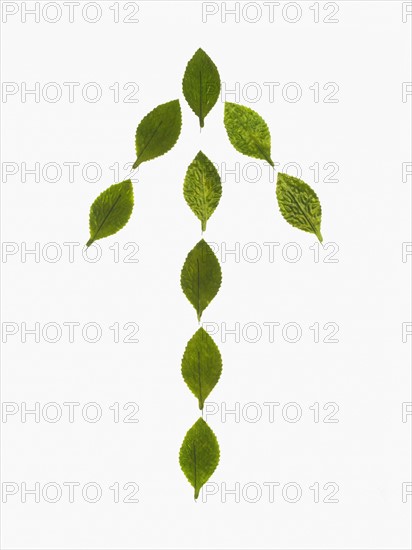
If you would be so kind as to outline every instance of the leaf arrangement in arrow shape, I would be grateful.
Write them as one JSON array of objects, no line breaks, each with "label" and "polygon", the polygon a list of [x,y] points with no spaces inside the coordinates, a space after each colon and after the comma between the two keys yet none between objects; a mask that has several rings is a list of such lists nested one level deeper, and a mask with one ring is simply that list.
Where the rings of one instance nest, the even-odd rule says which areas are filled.
[{"label": "leaf arrangement in arrow shape", "polygon": [[[157,106],[140,121],[135,132],[135,159],[133,169],[168,152],[176,143],[181,133],[182,115],[179,100],[177,99]],[[199,328],[189,341],[183,354],[181,370],[184,381],[197,400],[200,411],[219,380],[222,372],[222,359],[219,349],[211,337],[203,328]],[[181,289],[196,311],[198,322],[220,288],[222,279],[221,269],[217,257],[205,240],[201,239],[188,254],[181,272]],[[247,107],[226,101],[224,108],[224,124],[230,142],[237,151],[247,156],[266,161],[270,166],[275,167],[271,154],[271,137],[268,125],[258,113]],[[314,190],[302,180],[284,173],[278,173],[276,189],[277,200],[282,217],[292,226],[315,235],[322,243],[321,224],[322,210],[320,202]],[[186,434],[180,450],[179,459],[182,470],[193,487],[196,500],[201,489],[216,469],[220,456],[219,446],[215,435],[203,418],[199,418]],[[184,198],[192,211],[200,221],[202,234],[206,229],[207,223],[217,207],[222,196],[222,186],[219,174],[214,163],[200,150],[187,169],[183,185]],[[134,199],[132,181],[128,179],[111,186],[100,194],[91,205],[89,219],[90,236],[87,247],[98,240],[115,234],[128,223],[134,206]],[[217,102],[220,94],[221,81],[217,67],[207,53],[198,48],[186,67],[182,83],[183,94],[188,104],[199,120],[200,128],[204,127],[206,117]]]}]

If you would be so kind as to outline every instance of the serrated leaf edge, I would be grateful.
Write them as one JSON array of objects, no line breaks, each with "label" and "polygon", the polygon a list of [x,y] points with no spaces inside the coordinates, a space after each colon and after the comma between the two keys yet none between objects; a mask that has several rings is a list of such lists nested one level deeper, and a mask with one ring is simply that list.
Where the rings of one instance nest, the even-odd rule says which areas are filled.
[{"label": "serrated leaf edge", "polygon": [[[183,270],[189,255],[193,250],[200,242],[204,241],[213,253],[218,263],[220,270],[220,283],[215,296],[218,294],[222,285],[222,273],[220,263],[216,255],[213,250],[207,242],[202,238],[201,240],[197,242],[187,254],[182,267],[180,274],[180,285],[183,295],[187,298],[181,283],[182,275]],[[196,309],[197,308],[193,308],[196,310],[198,321],[200,324],[201,317],[206,308],[208,308],[212,301],[206,306],[207,307],[203,310],[202,314],[199,315]]]},{"label": "serrated leaf edge", "polygon": [[280,203],[278,191],[281,186],[287,187],[288,184],[284,177],[285,176],[298,180],[302,184],[308,187],[312,191],[316,198],[319,203],[320,212],[322,217],[322,208],[321,203],[317,194],[313,188],[308,184],[299,178],[283,173],[279,172],[278,174],[276,186],[276,195],[278,204],[278,208],[281,215],[284,220],[290,225],[295,228],[308,233],[313,234],[317,237],[320,243],[322,243],[323,239],[320,228],[320,226],[318,230],[314,227],[312,223],[307,217],[305,213],[301,208],[297,200],[296,203],[306,220],[308,224],[312,227],[313,231],[312,231],[294,226],[289,222],[283,214],[280,208]]},{"label": "serrated leaf edge", "polygon": [[[269,154],[268,158],[265,153],[261,150],[262,156],[265,158],[258,157],[254,155],[250,155],[242,152],[238,150],[231,138],[227,129],[226,124],[226,105],[234,105],[238,107],[241,107],[257,115],[261,120],[266,127],[268,131],[270,138],[271,138],[270,130],[268,125],[261,115],[256,111],[246,106],[232,102],[225,102],[224,115],[224,126],[229,140],[234,149],[238,152],[250,158],[256,158],[260,160],[265,160],[274,168],[274,163]],[[256,146],[260,151],[260,147],[255,143]]]},{"label": "serrated leaf edge", "polygon": [[[201,330],[210,337],[218,352],[220,358],[221,368],[219,375],[216,381],[215,387],[221,378],[223,370],[223,362],[221,353],[219,348],[214,340],[210,334],[201,326],[192,336],[188,341],[186,345],[182,356],[181,365],[181,371],[182,377],[188,388],[194,396],[199,402],[199,409],[203,411],[203,406],[200,406],[200,400],[189,386],[187,383],[183,374],[183,359],[185,355],[191,341],[200,330]],[[205,400],[207,398],[203,399],[203,405]],[[212,390],[213,391],[214,387]]]},{"label": "serrated leaf edge", "polygon": [[[196,161],[200,162],[200,158],[211,164],[215,170],[220,183],[220,194],[218,202],[215,209],[216,209],[222,197],[223,193],[223,189],[220,175],[215,165],[203,151],[199,150],[198,152],[187,168],[183,183],[183,195],[186,203],[189,207],[193,213],[201,222],[201,227],[202,233],[206,231],[207,223],[213,214],[214,210],[210,215],[210,216],[204,219],[199,217],[193,210],[189,202],[189,197],[186,191],[186,181],[188,173],[192,166]],[[203,194],[204,196],[204,186],[202,185]]]},{"label": "serrated leaf edge", "polygon": [[[219,78],[219,93],[220,95],[221,83],[220,75],[216,65],[212,59],[207,53],[206,51],[201,48],[198,48],[193,55],[189,60],[186,65],[182,80],[182,92],[184,96],[189,107],[195,115],[199,120],[201,129],[204,125],[204,120],[207,115],[203,116],[198,115],[190,105],[187,99],[183,89],[184,83],[184,79],[188,66],[194,58],[198,52],[202,52],[210,61],[216,70]],[[209,112],[210,112],[217,102],[217,100],[214,104]]]},{"label": "serrated leaf edge", "polygon": [[[158,105],[155,107],[141,119],[136,129],[135,134],[135,149],[136,155],[138,154],[136,148],[136,140],[137,132],[139,127],[145,119],[151,115],[158,107],[165,105],[169,103],[177,102],[179,107],[179,113],[180,115],[179,120],[180,124],[179,129],[179,133],[176,141],[174,145],[169,149],[163,153],[159,154],[153,159],[139,161],[139,158],[143,155],[140,152],[140,157],[137,158],[132,167],[133,171],[144,162],[149,162],[167,154],[176,144],[180,136],[182,127],[182,112],[179,99],[175,99]],[[150,142],[146,144],[144,151]],[[155,135],[153,134],[152,138]]]},{"label": "serrated leaf edge", "polygon": [[[130,183],[131,189],[132,206],[132,210],[129,215],[124,224],[116,231],[112,235],[116,234],[118,232],[126,226],[129,221],[131,217],[134,205],[134,192],[132,180],[128,179],[118,183],[113,184],[101,192],[95,199],[90,207],[89,214],[89,230],[90,236],[92,232],[91,225],[91,220],[92,208],[95,203],[100,198],[113,187],[119,185],[119,184]],[[110,213],[109,211],[93,238],[92,235],[86,244],[87,248],[97,240],[96,236],[100,230],[103,224],[107,219]],[[120,193],[118,199],[120,199]],[[115,207],[113,205],[112,209]],[[105,236],[101,238],[106,238]]]},{"label": "serrated leaf edge", "polygon": [[[214,437],[217,444],[217,449],[218,453],[216,466],[214,470],[211,475],[212,475],[219,465],[221,456],[220,450],[220,446],[216,435],[212,429],[206,421],[201,417],[186,431],[186,432],[179,450],[179,464],[180,468],[190,485],[193,487],[190,480],[182,468],[180,464],[180,457],[181,451],[185,441],[187,435],[192,428],[201,420],[208,428]],[[198,497],[200,491],[204,484],[198,490],[198,495],[196,495],[196,487],[195,490],[195,501]]]}]

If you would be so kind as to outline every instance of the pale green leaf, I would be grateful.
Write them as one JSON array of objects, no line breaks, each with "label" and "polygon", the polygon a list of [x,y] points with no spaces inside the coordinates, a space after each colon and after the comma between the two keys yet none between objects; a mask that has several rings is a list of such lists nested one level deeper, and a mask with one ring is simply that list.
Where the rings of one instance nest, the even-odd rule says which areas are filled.
[{"label": "pale green leaf", "polygon": [[133,189],[131,180],[127,180],[113,185],[100,194],[93,203],[90,209],[89,223],[90,231],[90,238],[86,246],[90,246],[94,241],[114,234],[126,225],[132,213],[134,201],[133,196]]},{"label": "pale green leaf", "polygon": [[183,80],[183,93],[190,107],[199,118],[200,127],[204,127],[204,120],[215,104],[219,96],[220,90],[220,77],[217,68],[209,56],[203,50],[199,48],[187,64]]},{"label": "pale green leaf", "polygon": [[221,285],[221,269],[218,260],[209,245],[202,239],[189,253],[182,269],[181,276],[181,286],[184,293],[197,312],[197,316],[199,321],[203,312],[216,295]]},{"label": "pale green leaf", "polygon": [[176,143],[180,134],[181,128],[181,112],[179,100],[174,100],[167,103],[159,105],[144,117],[138,126],[136,131],[135,142],[137,158],[133,166],[133,169],[137,168],[140,164],[146,161],[151,160],[168,152]]},{"label": "pale green leaf", "polygon": [[207,398],[219,380],[222,370],[222,359],[218,348],[211,336],[201,327],[189,341],[186,347],[182,360],[182,374],[185,381],[191,391],[198,399],[200,409],[203,409],[205,399]]},{"label": "pale green leaf", "polygon": [[265,160],[272,166],[274,166],[271,156],[271,139],[269,130],[267,124],[260,115],[250,108],[226,101],[224,113],[224,124],[230,141],[236,150],[245,155],[255,158]]},{"label": "pale green leaf", "polygon": [[188,431],[181,446],[179,456],[179,462],[182,470],[189,482],[194,488],[194,498],[197,499],[201,488],[208,480],[214,472],[219,462],[220,452],[217,438],[211,429],[203,419],[199,418],[195,424]]},{"label": "pale green leaf", "polygon": [[289,224],[302,230],[316,235],[320,242],[323,240],[320,229],[321,223],[321,214],[322,214],[320,202],[316,194],[310,186],[301,180],[297,178],[284,173],[279,173],[277,179],[276,193],[279,206],[282,215]]},{"label": "pale green leaf", "polygon": [[221,180],[217,170],[213,163],[200,151],[189,166],[184,181],[184,196],[187,203],[191,209],[201,222],[202,231],[206,231],[206,223],[218,205],[222,192]]}]

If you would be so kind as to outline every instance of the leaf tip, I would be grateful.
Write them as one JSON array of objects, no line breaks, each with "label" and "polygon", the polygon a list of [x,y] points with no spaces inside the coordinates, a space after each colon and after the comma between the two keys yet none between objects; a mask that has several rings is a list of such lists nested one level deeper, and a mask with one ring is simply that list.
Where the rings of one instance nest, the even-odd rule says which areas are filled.
[{"label": "leaf tip", "polygon": [[287,178],[287,174],[280,172],[278,172],[277,179],[277,184],[281,184],[285,182],[285,175]]}]

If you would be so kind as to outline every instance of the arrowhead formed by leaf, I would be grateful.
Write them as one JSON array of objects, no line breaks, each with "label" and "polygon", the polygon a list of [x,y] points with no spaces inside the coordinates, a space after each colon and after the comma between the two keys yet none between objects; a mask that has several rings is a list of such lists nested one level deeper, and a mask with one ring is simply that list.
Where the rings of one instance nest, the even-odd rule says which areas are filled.
[{"label": "arrowhead formed by leaf", "polygon": [[90,246],[94,241],[114,234],[126,225],[132,213],[134,201],[133,196],[133,189],[131,180],[127,180],[113,185],[100,194],[93,203],[90,209],[89,221],[90,233],[90,238],[86,246]]},{"label": "arrowhead formed by leaf", "polygon": [[211,429],[203,419],[199,418],[195,424],[188,431],[181,446],[179,456],[179,462],[182,470],[189,482],[194,488],[194,496],[197,500],[201,488],[208,480],[214,472],[219,462],[220,452],[217,438]]},{"label": "arrowhead formed by leaf", "polygon": [[202,231],[206,230],[206,223],[216,208],[220,200],[222,192],[222,187],[219,174],[213,163],[200,151],[189,166],[184,181],[184,196],[187,203],[191,209],[201,222]]},{"label": "arrowhead formed by leaf", "polygon": [[245,155],[255,158],[265,160],[272,166],[274,166],[271,156],[271,138],[268,126],[261,116],[256,112],[250,108],[233,103],[225,102],[224,119],[224,123],[230,142],[236,150]]},{"label": "arrowhead formed by leaf", "polygon": [[189,253],[185,261],[181,274],[181,286],[184,293],[197,312],[197,316],[199,321],[203,312],[216,295],[221,285],[221,269],[218,260],[209,245],[202,239]]},{"label": "arrowhead formed by leaf", "polygon": [[204,120],[215,104],[219,96],[220,90],[220,77],[217,68],[209,56],[203,50],[199,48],[187,64],[183,80],[183,93],[190,107],[199,118],[201,129],[204,125]]},{"label": "arrowhead formed by leaf", "polygon": [[135,138],[135,143],[137,159],[133,165],[133,169],[137,168],[140,164],[146,161],[151,160],[164,154],[170,150],[176,143],[180,134],[181,128],[181,110],[179,100],[174,100],[167,103],[159,105],[144,117],[137,128]]},{"label": "arrowhead formed by leaf", "polygon": [[320,242],[323,240],[320,229],[321,225],[321,217],[322,213],[320,201],[312,188],[302,180],[284,173],[279,173],[277,179],[276,193],[279,206],[282,215],[289,224],[302,230],[316,235]]},{"label": "arrowhead formed by leaf", "polygon": [[203,409],[205,399],[207,398],[219,380],[222,370],[222,359],[218,348],[211,336],[201,327],[189,341],[186,347],[182,360],[182,374],[185,381],[192,393],[198,398],[199,404],[199,409]]}]

